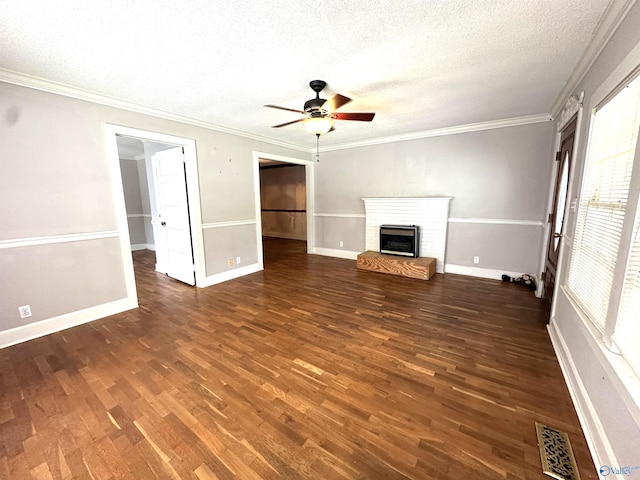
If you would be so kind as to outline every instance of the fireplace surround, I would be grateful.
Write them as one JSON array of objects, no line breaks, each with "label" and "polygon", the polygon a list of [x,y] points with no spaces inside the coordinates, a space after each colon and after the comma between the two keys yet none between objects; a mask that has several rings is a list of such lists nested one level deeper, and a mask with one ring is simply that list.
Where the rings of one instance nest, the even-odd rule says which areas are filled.
[{"label": "fireplace surround", "polygon": [[363,199],[365,210],[365,250],[380,252],[379,235],[380,225],[415,225],[420,227],[419,256],[436,258],[436,272],[444,274],[445,255],[447,236],[448,213],[451,197],[367,197]]}]

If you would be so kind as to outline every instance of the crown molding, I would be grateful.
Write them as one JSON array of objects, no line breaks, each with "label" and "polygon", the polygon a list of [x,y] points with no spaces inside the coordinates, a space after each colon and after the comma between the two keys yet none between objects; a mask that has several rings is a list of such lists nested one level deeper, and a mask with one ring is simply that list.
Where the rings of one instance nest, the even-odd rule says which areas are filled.
[{"label": "crown molding", "polygon": [[[0,81],[94,103],[147,115],[242,137],[307,153],[314,153],[317,149],[288,143],[244,131],[229,128],[187,117],[127,102],[55,82],[32,76],[0,68]],[[430,130],[377,138],[328,146],[320,147],[320,153],[344,149],[426,138],[515,126],[546,122],[552,119],[551,114],[540,114],[496,120],[441,128]]]},{"label": "crown molding", "polygon": [[381,144],[413,140],[432,137],[449,135],[501,128],[531,124],[547,122],[552,120],[550,114],[538,114],[534,115],[482,122],[442,128],[378,138],[324,147],[320,147],[320,153],[330,151]]},{"label": "crown molding", "polygon": [[583,79],[586,74],[611,38],[632,7],[636,2],[636,0],[612,0],[605,11],[594,31],[590,41],[565,85],[555,100],[550,110],[554,119],[562,110],[568,98]]},{"label": "crown molding", "polygon": [[151,108],[116,99],[85,90],[33,76],[20,73],[0,68],[0,82],[8,83],[90,102],[142,114],[216,131],[243,137],[254,140],[310,153],[313,149],[276,140],[244,131],[230,128],[175,114]]}]

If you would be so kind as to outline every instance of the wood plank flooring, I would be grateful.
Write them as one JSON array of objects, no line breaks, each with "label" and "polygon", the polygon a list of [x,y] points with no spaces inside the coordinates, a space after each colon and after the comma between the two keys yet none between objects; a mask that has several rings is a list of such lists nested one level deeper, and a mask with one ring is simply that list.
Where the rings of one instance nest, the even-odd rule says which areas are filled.
[{"label": "wood plank flooring", "polygon": [[153,271],[154,254],[138,251],[134,256],[140,308],[0,350],[0,478],[21,479],[360,479],[542,479],[534,421],[568,432],[583,480],[598,478],[547,334],[543,303],[520,285],[447,274],[424,281],[357,270],[355,261],[304,254],[304,243],[265,238],[265,271],[204,289],[189,287]]}]

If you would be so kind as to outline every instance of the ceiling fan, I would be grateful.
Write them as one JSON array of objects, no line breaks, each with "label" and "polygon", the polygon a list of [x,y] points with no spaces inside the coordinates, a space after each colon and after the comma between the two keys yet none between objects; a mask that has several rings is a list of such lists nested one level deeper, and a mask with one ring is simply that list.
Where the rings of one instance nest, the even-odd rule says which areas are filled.
[{"label": "ceiling fan", "polygon": [[302,122],[306,129],[311,133],[319,136],[334,130],[334,120],[347,120],[364,121],[369,122],[373,120],[375,113],[359,113],[355,112],[343,113],[338,113],[335,111],[352,100],[344,95],[337,94],[328,100],[323,99],[319,97],[320,92],[325,88],[327,82],[320,80],[312,80],[309,85],[316,94],[316,98],[308,100],[304,105],[304,110],[299,110],[273,105],[263,105],[266,107],[289,111],[304,115],[304,117],[288,122],[272,126],[272,128],[279,128],[295,123]]}]

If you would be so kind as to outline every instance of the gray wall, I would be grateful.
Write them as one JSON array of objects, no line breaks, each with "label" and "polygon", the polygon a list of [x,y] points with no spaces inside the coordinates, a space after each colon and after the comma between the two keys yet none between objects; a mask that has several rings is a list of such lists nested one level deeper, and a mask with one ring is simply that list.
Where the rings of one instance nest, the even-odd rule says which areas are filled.
[{"label": "gray wall", "polygon": [[[0,82],[0,231],[0,332],[40,321],[121,300],[126,296],[125,277],[120,259],[122,255],[117,238],[118,229],[113,184],[121,180],[112,178],[104,131],[105,123],[127,126],[196,140],[201,197],[202,222],[208,228],[204,231],[206,274],[230,271],[226,259],[241,256],[245,265],[258,257],[255,230],[256,220],[253,169],[253,150],[293,157],[304,155],[300,151],[202,128]],[[228,239],[237,237],[237,229],[223,222],[248,222],[240,240],[230,245]],[[30,304],[33,316],[26,319],[19,319],[18,306]]]},{"label": "gray wall", "polygon": [[265,211],[266,210],[306,210],[306,167],[302,165],[288,165],[284,167],[269,167],[260,169],[260,183],[262,218],[262,235],[267,236],[303,240],[307,240],[307,212]]},{"label": "gray wall", "polygon": [[[340,240],[344,241],[344,250],[364,251],[364,210],[363,197],[413,197],[452,196],[446,258],[446,264],[536,274],[543,235],[545,210],[553,154],[553,123],[539,123],[325,152],[316,166],[315,211],[316,247],[337,249]],[[473,256],[480,256],[480,264],[473,265]]]},{"label": "gray wall", "polygon": [[[0,249],[0,327],[4,330],[41,320],[51,318],[108,303],[126,296],[124,283],[119,280],[123,278],[123,272],[118,238],[100,238],[92,240],[78,241]],[[33,316],[26,319],[19,319],[17,306],[30,305]]]},{"label": "gray wall", "polygon": [[[151,249],[155,249],[154,245],[155,245],[153,228],[151,222],[152,218],[151,202],[152,202],[151,198],[156,196],[152,195],[153,183],[152,172],[147,167],[146,157],[137,161],[139,186],[141,197],[143,220],[144,236],[147,248]],[[155,204],[155,197],[153,201]]]},{"label": "gray wall", "polygon": [[[600,465],[621,466],[639,466],[640,426],[640,399],[637,393],[640,388],[640,380],[632,373],[620,374],[620,358],[606,351],[600,338],[600,333],[588,325],[564,288],[568,256],[568,252],[560,265],[556,292],[557,304],[550,329],[556,350],[566,373],[570,389],[574,395],[582,415],[585,434],[593,439],[599,458]],[[590,113],[598,99],[592,99],[593,94],[602,86],[610,92],[640,62],[640,4],[636,3],[609,42],[573,93],[578,94],[584,90],[584,111],[578,137],[578,142],[574,168],[574,180],[569,199],[574,199],[579,195],[590,123]],[[576,213],[569,209],[565,221],[567,227],[565,245],[571,244],[575,231]],[[631,52],[631,64],[625,61],[625,67],[615,74],[617,78],[609,77]],[[614,289],[620,289],[623,285],[614,285]],[[617,458],[612,458],[608,452],[613,452]],[[629,385],[633,385],[636,391],[629,390]]]},{"label": "gray wall", "polygon": [[139,245],[147,245],[147,241],[145,229],[145,223],[140,182],[139,160],[130,160],[120,158],[120,165],[124,194],[126,211],[128,216],[129,237],[132,247]]}]

